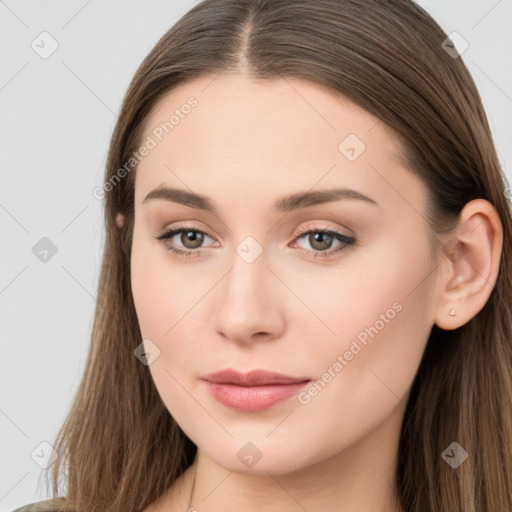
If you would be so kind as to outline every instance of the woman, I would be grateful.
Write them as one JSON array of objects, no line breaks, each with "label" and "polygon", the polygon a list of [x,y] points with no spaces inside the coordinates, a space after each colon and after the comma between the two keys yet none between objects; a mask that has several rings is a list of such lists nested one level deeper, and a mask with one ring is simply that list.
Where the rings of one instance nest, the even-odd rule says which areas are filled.
[{"label": "woman", "polygon": [[217,510],[456,511],[502,512],[512,510],[511,214],[502,172],[479,94],[469,73],[446,34],[425,11],[411,1],[326,0],[205,0],[194,7],[158,42],[137,71],[126,94],[110,146],[105,182],[94,194],[105,199],[106,243],[90,352],[82,382],[54,446],[59,455],[52,466],[53,498],[18,510],[48,510],[172,512],[180,510]]}]

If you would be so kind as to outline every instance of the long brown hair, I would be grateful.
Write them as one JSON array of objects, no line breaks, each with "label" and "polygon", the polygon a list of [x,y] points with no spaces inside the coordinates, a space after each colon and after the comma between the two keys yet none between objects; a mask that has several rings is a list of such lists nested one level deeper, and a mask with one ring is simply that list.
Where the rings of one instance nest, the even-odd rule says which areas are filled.
[{"label": "long brown hair", "polygon": [[[52,507],[82,512],[121,512],[142,510],[168,488],[193,461],[197,448],[172,418],[158,394],[147,367],[133,353],[142,340],[131,292],[130,259],[134,213],[134,189],[136,162],[130,159],[140,146],[145,122],[158,99],[184,81],[210,73],[243,73],[260,79],[299,78],[326,86],[370,112],[394,131],[403,151],[407,167],[423,180],[428,190],[428,219],[434,235],[449,231],[465,204],[472,199],[485,198],[494,206],[503,224],[503,247],[497,280],[485,307],[465,325],[447,332],[434,325],[412,387],[401,431],[396,481],[402,506],[408,512],[432,511],[503,512],[512,510],[512,367],[511,262],[512,218],[503,175],[479,92],[461,58],[455,58],[442,47],[448,36],[424,9],[408,0],[206,0],[193,7],[159,41],[143,61],[129,85],[111,141],[105,175],[105,216],[106,238],[91,343],[85,370],[72,406],[54,444],[59,456],[45,474],[51,473],[53,497]],[[445,462],[441,454],[454,441],[467,451],[468,459],[455,470]],[[122,229],[115,224],[118,212],[126,217]]]}]

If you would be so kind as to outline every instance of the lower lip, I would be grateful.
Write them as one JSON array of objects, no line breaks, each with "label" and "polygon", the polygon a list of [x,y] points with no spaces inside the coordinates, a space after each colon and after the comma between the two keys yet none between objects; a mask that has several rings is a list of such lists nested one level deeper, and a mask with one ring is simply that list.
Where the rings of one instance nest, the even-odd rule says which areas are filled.
[{"label": "lower lip", "polygon": [[239,411],[252,412],[260,411],[268,408],[298,393],[298,392],[311,381],[306,381],[301,383],[252,386],[248,387],[229,384],[218,384],[205,381],[208,387],[208,391],[216,400],[224,405]]}]

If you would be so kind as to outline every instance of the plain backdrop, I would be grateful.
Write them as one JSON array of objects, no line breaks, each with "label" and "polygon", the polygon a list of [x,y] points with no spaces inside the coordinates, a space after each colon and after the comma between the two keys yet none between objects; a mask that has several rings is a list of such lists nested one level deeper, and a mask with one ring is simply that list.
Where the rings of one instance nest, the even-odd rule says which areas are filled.
[{"label": "plain backdrop", "polygon": [[[0,202],[1,239],[0,294],[1,327],[0,378],[0,512],[10,511],[22,505],[48,498],[42,485],[37,484],[51,444],[69,408],[85,365],[94,312],[104,234],[101,203],[91,193],[102,182],[108,144],[126,87],[139,64],[161,35],[197,2],[181,0],[151,1],[76,0],[60,1],[0,0],[0,167],[1,171]],[[512,183],[512,0],[419,0],[448,34],[456,30],[470,45],[462,56],[476,82],[486,108],[504,172]]]}]

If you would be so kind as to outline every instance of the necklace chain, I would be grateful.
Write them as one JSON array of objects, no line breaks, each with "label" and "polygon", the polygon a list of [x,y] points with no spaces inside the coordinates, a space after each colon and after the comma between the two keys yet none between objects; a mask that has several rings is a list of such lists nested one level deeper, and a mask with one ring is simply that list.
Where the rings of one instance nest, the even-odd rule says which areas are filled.
[{"label": "necklace chain", "polygon": [[189,512],[191,507],[192,498],[195,486],[197,471],[197,464],[196,467],[194,475],[193,483],[191,491],[187,508],[187,512]]}]

